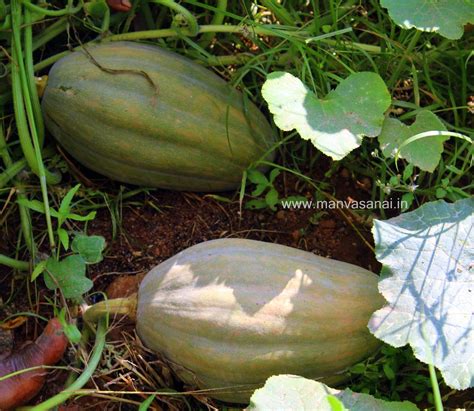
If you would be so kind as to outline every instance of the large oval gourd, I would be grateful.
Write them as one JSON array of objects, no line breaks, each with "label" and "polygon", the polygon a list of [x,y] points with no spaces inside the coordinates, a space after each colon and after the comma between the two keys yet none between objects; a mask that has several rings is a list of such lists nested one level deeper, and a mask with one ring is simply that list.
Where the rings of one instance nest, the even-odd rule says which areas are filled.
[{"label": "large oval gourd", "polygon": [[72,53],[58,61],[51,69],[42,104],[46,125],[52,134],[67,151],[81,163],[93,170],[118,181],[148,186],[191,191],[221,191],[236,188],[240,183],[243,170],[266,154],[273,141],[273,132],[265,117],[252,102],[244,100],[242,94],[212,72],[179,55],[154,46],[128,42],[110,42]]},{"label": "large oval gourd", "polygon": [[138,294],[137,331],[145,345],[168,358],[180,377],[189,384],[204,389],[211,389],[209,396],[233,402],[248,402],[252,390],[262,385],[269,376],[277,374],[296,374],[334,384],[343,379],[342,371],[373,353],[380,344],[369,332],[366,325],[372,313],[383,305],[383,299],[377,289],[377,275],[357,266],[316,256],[310,253],[280,245],[240,239],[220,239],[199,244],[180,253],[151,270],[142,281]]}]

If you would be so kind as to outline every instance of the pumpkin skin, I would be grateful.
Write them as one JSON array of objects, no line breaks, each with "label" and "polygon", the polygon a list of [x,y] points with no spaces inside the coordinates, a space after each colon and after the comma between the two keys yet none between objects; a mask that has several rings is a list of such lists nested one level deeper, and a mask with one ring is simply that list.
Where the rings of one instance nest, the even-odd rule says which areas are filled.
[{"label": "pumpkin skin", "polygon": [[263,385],[268,377],[278,374],[294,374],[320,380],[328,384],[336,384],[346,378],[340,374],[350,366],[374,353],[381,343],[369,333],[367,324],[373,312],[383,306],[384,300],[377,288],[378,277],[365,269],[346,263],[320,257],[310,253],[280,245],[241,239],[222,239],[202,243],[185,250],[154,268],[145,277],[139,289],[137,311],[137,331],[145,345],[169,359],[172,366],[183,381],[203,389],[229,388],[205,393],[212,397],[230,402],[247,403],[254,389]]},{"label": "pumpkin skin", "polygon": [[139,185],[189,191],[222,191],[234,189],[239,186],[243,170],[266,153],[274,140],[274,132],[264,116],[253,103],[247,101],[244,106],[242,94],[212,72],[186,58],[155,46],[126,42],[110,42],[87,49],[97,63],[109,71],[100,69],[83,51],[74,52],[55,63],[51,70],[42,103],[46,126],[59,143],[76,159],[89,168],[112,179]]}]

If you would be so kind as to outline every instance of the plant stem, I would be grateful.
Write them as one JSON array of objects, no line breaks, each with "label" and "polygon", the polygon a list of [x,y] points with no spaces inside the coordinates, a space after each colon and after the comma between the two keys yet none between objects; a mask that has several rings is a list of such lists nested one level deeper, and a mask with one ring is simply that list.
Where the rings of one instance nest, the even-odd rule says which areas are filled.
[{"label": "plant stem", "polygon": [[182,15],[186,20],[188,27],[186,35],[194,37],[199,33],[199,26],[195,17],[184,7],[172,0],[148,0],[148,2],[154,3],[162,5],[171,9],[177,13]]},{"label": "plant stem", "polygon": [[45,133],[43,117],[37,89],[35,82],[33,56],[33,42],[32,27],[31,23],[32,21],[30,12],[25,9],[24,16],[25,23],[24,36],[24,48],[26,79],[34,116],[38,138],[39,146],[42,147],[43,145]]},{"label": "plant stem", "polygon": [[438,383],[435,369],[433,365],[432,364],[428,364],[430,376],[431,383],[433,391],[435,406],[436,411],[442,411],[444,410],[441,398],[441,396]]},{"label": "plant stem", "polygon": [[[207,33],[211,32],[216,33],[234,33],[263,35],[287,37],[296,36],[309,35],[310,33],[304,31],[292,30],[284,30],[259,26],[229,25],[207,25],[199,27],[199,33]],[[170,37],[182,35],[191,35],[192,33],[187,29],[180,30],[179,32],[173,29],[161,29],[159,30],[138,31],[136,32],[126,33],[109,36],[103,41],[114,41],[137,40],[159,38]]]},{"label": "plant stem", "polygon": [[31,411],[48,411],[63,403],[68,399],[76,394],[76,391],[82,388],[87,383],[94,373],[99,363],[103,350],[105,346],[106,338],[107,324],[108,322],[106,318],[101,318],[98,323],[94,348],[88,364],[79,377],[66,389],[58,394],[39,404],[29,409]]},{"label": "plant stem", "polygon": [[[19,132],[18,115],[23,123],[23,132],[27,131],[22,140],[28,139],[28,148],[32,148],[29,139],[28,125],[33,143],[33,151],[29,165],[36,170],[39,178],[44,205],[47,228],[51,250],[55,248],[55,242],[49,206],[49,201],[47,187],[47,181],[54,183],[60,182],[60,177],[51,173],[47,173],[42,160],[41,148],[38,136],[37,127],[36,123],[28,85],[27,74],[23,57],[21,42],[20,28],[21,24],[21,7],[17,0],[12,0],[12,20],[13,24],[12,47],[12,55],[14,63],[12,65],[12,83],[14,98],[16,101],[15,114],[17,118],[17,125]],[[26,109],[27,124],[24,117],[24,109]],[[13,73],[17,73],[13,82]]]},{"label": "plant stem", "polygon": [[[90,327],[84,326],[81,332],[81,337],[75,359],[73,365],[77,370],[81,365],[81,352],[87,353],[87,347],[92,331]],[[72,370],[69,375],[64,385],[65,388],[69,388],[77,379],[77,373]]]},{"label": "plant stem", "polygon": [[60,53],[59,53],[47,58],[36,64],[34,66],[35,71],[38,71],[43,69],[53,64],[60,59],[70,54],[72,52],[70,51],[65,51]]},{"label": "plant stem", "polygon": [[[225,12],[227,8],[228,0],[217,0],[217,9],[214,13],[213,17],[210,24],[213,25],[220,25],[224,22],[225,16]],[[199,44],[202,48],[206,48],[210,44],[214,37],[214,33],[205,33],[199,42]]]},{"label": "plant stem", "polygon": [[29,262],[17,260],[9,257],[2,254],[0,254],[0,264],[3,265],[10,267],[17,270],[26,271],[30,269],[30,264]]},{"label": "plant stem", "polygon": [[25,168],[27,164],[25,158],[14,163],[9,166],[1,173],[0,174],[0,188],[2,188],[13,178],[21,171]]},{"label": "plant stem", "polygon": [[79,12],[82,8],[82,3],[80,0],[75,8],[67,6],[66,8],[59,10],[48,10],[33,4],[28,0],[21,0],[26,9],[32,12],[37,14],[44,15],[52,17],[57,17],[72,14]]},{"label": "plant stem", "polygon": [[137,299],[137,294],[134,294],[129,297],[123,298],[119,298],[108,300],[102,301],[91,306],[84,312],[83,317],[87,323],[88,322],[94,323],[96,322],[105,315],[110,314],[108,315],[121,314],[128,315],[134,321],[136,317]]}]

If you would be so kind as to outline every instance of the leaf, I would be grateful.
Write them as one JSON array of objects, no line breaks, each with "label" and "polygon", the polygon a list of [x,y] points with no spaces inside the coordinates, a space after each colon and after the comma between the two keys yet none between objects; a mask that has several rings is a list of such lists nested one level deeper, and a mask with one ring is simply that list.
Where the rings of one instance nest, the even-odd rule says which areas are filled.
[{"label": "leaf", "polygon": [[445,198],[447,194],[447,192],[444,188],[440,187],[439,186],[436,190],[436,197],[439,199]]},{"label": "leaf", "polygon": [[326,398],[327,402],[330,404],[331,408],[332,411],[347,411],[347,410],[342,403],[338,398],[332,395],[327,395]]},{"label": "leaf", "polygon": [[94,219],[96,215],[96,211],[93,211],[88,214],[84,216],[72,213],[68,214],[67,218],[71,220],[80,221],[89,221]]},{"label": "leaf", "polygon": [[36,265],[31,275],[31,281],[34,281],[46,268],[47,260],[42,260]]},{"label": "leaf", "polygon": [[44,276],[46,286],[52,290],[56,290],[59,286],[65,298],[79,298],[85,293],[91,289],[93,285],[92,281],[85,276],[86,267],[84,259],[78,255],[71,255],[60,261],[58,261],[53,258],[48,259]]},{"label": "leaf", "polygon": [[81,340],[82,335],[79,329],[75,324],[70,324],[68,323],[62,326],[65,334],[69,341],[73,344],[78,344]]},{"label": "leaf", "polygon": [[289,196],[285,198],[280,200],[280,203],[287,202],[292,202],[295,204],[310,203],[310,202],[306,197],[302,196]]},{"label": "leaf", "polygon": [[403,172],[402,180],[406,182],[413,174],[414,168],[414,167],[412,163],[409,163],[405,168]]},{"label": "leaf", "polygon": [[58,317],[63,329],[66,336],[69,340],[70,342],[74,344],[78,344],[81,340],[81,333],[77,326],[73,323],[69,323],[66,318],[66,309],[62,308],[59,313]]},{"label": "leaf", "polygon": [[389,180],[389,184],[394,187],[395,185],[396,187],[399,183],[399,177],[397,176],[392,176]]},{"label": "leaf", "polygon": [[248,171],[248,179],[253,183],[257,185],[262,185],[267,186],[269,182],[265,175],[261,172],[257,170],[253,169],[249,170]]},{"label": "leaf", "polygon": [[[40,201],[36,200],[28,200],[23,198],[17,200],[17,203],[26,207],[34,211],[44,214],[45,210],[44,203]],[[50,209],[50,213],[52,217],[58,218],[59,215],[57,211],[51,208]]]},{"label": "leaf", "polygon": [[67,251],[69,247],[69,237],[68,232],[64,229],[59,227],[57,231],[59,239],[64,249],[65,250]]},{"label": "leaf", "polygon": [[280,170],[276,168],[270,172],[269,179],[269,183],[273,183],[275,180],[280,174]]},{"label": "leaf", "polygon": [[156,394],[152,394],[140,404],[138,411],[147,411],[154,400],[156,396]]},{"label": "leaf", "polygon": [[389,14],[396,24],[406,29],[409,29],[414,27],[421,31],[436,32],[445,37],[451,39],[458,39],[462,37],[463,33],[463,25],[474,22],[474,2],[471,0],[381,0],[381,5],[388,9]]},{"label": "leaf", "polygon": [[340,160],[354,149],[360,146],[363,136],[375,137],[381,132],[384,117],[384,113],[391,104],[391,97],[384,82],[378,74],[369,72],[354,73],[344,80],[323,99],[318,99],[299,79],[288,73],[282,72],[272,72],[268,77],[262,88],[262,93],[269,106],[277,126],[284,131],[297,130],[303,139],[310,141],[325,154],[336,160]]},{"label": "leaf", "polygon": [[395,378],[395,374],[389,363],[384,363],[383,365],[383,369],[384,373],[389,380],[394,380]]},{"label": "leaf", "polygon": [[275,207],[279,202],[279,195],[277,191],[277,190],[272,187],[267,193],[265,197],[265,200],[268,206],[273,210],[277,209]]},{"label": "leaf", "polygon": [[295,411],[333,411],[331,400],[328,401],[328,396],[335,397],[348,411],[415,411],[419,409],[413,404],[407,401],[401,402],[387,402],[382,400],[376,399],[370,395],[366,394],[355,393],[348,389],[342,391],[331,388],[322,383],[301,377],[292,375],[271,376],[266,382],[264,387],[255,391],[251,398],[247,411],[272,411],[276,410]]},{"label": "leaf", "polygon": [[376,248],[376,257],[383,265],[379,289],[389,304],[374,313],[369,323],[369,328],[376,337],[395,347],[400,347],[409,343],[420,361],[434,365],[439,368],[447,384],[456,389],[464,389],[474,385],[474,346],[473,307],[474,284],[472,271],[474,258],[473,227],[474,199],[470,198],[449,204],[441,200],[425,204],[416,210],[385,221],[375,220],[373,231]]},{"label": "leaf", "polygon": [[80,187],[80,184],[77,184],[77,185],[70,189],[66,194],[62,200],[58,211],[59,213],[58,224],[61,226],[68,216],[71,210],[71,202],[74,196]]},{"label": "leaf", "polygon": [[245,204],[245,208],[248,209],[263,209],[267,207],[268,206],[266,201],[262,199],[252,199],[254,200],[247,201]]},{"label": "leaf", "polygon": [[202,197],[207,198],[211,198],[217,201],[223,202],[226,203],[232,203],[232,199],[230,199],[230,198],[215,194],[207,194]]},{"label": "leaf", "polygon": [[[407,126],[398,120],[393,118],[386,118],[380,135],[378,138],[382,151],[385,157],[394,157],[401,144],[409,138],[417,134],[428,131],[446,131],[446,128],[436,115],[429,111],[425,110],[417,114],[415,122],[411,126]],[[441,155],[444,149],[443,144],[450,137],[442,135],[438,135],[419,139],[408,144],[401,148],[399,157],[404,158],[410,163],[425,171],[433,172],[441,159]]]},{"label": "leaf", "polygon": [[404,193],[402,196],[401,201],[402,206],[401,211],[403,212],[407,210],[412,206],[414,199],[415,198],[413,193],[411,192],[407,193]]},{"label": "leaf", "polygon": [[85,2],[84,5],[84,9],[85,13],[95,19],[102,19],[107,11],[109,9],[105,0],[90,0],[92,1]]},{"label": "leaf", "polygon": [[255,197],[257,197],[261,195],[269,186],[265,185],[264,185],[258,184],[255,189],[252,191],[251,195]]},{"label": "leaf", "polygon": [[105,247],[105,241],[104,237],[100,236],[90,236],[79,234],[75,236],[75,237],[71,245],[72,250],[79,254],[84,259],[86,263],[90,264],[94,264],[99,262],[103,260],[102,252]]}]

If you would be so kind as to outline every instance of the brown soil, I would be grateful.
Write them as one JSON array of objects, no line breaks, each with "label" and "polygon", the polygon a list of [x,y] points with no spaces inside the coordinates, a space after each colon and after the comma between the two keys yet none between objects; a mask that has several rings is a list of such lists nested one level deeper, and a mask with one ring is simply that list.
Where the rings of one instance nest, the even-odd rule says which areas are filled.
[{"label": "brown soil", "polygon": [[[103,276],[143,272],[184,249],[201,242],[218,238],[237,237],[277,243],[305,250],[323,256],[355,264],[376,271],[378,266],[371,250],[360,236],[371,242],[370,229],[357,223],[349,213],[349,218],[359,231],[359,235],[338,210],[329,210],[320,220],[311,222],[313,216],[321,210],[280,210],[276,212],[269,210],[240,210],[238,199],[227,204],[208,195],[157,190],[142,200],[145,205],[136,206],[128,205],[123,208],[120,233],[116,241],[112,241],[111,235],[112,231],[110,215],[104,211],[99,212],[98,216],[88,227],[89,234],[99,234],[105,237],[109,245],[108,251],[104,262],[92,268],[92,278],[99,288],[110,280],[103,281]],[[348,198],[361,199],[368,196],[363,190],[336,180],[336,197],[344,200]]]}]

